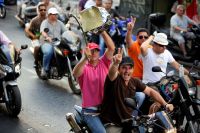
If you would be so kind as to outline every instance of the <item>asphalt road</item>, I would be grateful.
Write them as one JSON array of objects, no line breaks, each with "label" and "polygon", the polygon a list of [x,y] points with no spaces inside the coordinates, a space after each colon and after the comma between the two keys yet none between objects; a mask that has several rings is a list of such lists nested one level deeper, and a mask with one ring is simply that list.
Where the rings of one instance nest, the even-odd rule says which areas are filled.
[{"label": "asphalt road", "polygon": [[[18,79],[18,85],[20,89],[22,98],[22,110],[18,117],[19,118],[13,118],[9,117],[6,113],[5,105],[0,103],[0,133],[69,133],[69,126],[65,119],[65,114],[68,112],[73,112],[73,108],[74,104],[80,105],[81,101],[81,97],[73,94],[68,85],[67,77],[59,81],[55,80],[43,81],[38,78],[33,68],[33,57],[30,50],[28,49],[22,51],[21,57],[23,58],[22,63],[22,75]],[[16,6],[7,6],[7,15],[5,19],[0,19],[0,28],[10,39],[10,40],[14,42],[18,48],[23,44],[30,44],[30,40],[25,36],[23,29],[19,26],[17,21],[14,17],[17,10]]]}]

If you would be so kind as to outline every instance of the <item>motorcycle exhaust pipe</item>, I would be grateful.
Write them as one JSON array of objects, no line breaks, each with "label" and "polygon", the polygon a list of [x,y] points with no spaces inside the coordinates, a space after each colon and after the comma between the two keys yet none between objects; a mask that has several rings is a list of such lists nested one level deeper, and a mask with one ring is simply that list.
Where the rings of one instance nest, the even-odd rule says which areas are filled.
[{"label": "motorcycle exhaust pipe", "polygon": [[74,118],[73,113],[67,113],[66,115],[66,119],[72,128],[72,130],[76,133],[81,133],[81,129]]}]

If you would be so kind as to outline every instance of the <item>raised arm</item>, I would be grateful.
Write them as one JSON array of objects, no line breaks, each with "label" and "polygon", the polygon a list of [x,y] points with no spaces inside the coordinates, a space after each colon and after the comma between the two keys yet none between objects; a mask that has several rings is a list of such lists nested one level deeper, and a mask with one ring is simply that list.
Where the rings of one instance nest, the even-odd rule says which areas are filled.
[{"label": "raised arm", "polygon": [[136,18],[131,17],[131,23],[130,21],[127,25],[127,33],[125,39],[127,46],[128,49],[131,45],[132,43],[133,45],[134,40],[133,42],[132,35],[132,31],[134,27],[136,19]]},{"label": "raised arm", "polygon": [[105,43],[107,47],[106,51],[105,52],[106,57],[110,60],[112,59],[115,49],[115,46],[113,41],[107,33],[106,31],[103,31],[101,34],[104,39]]},{"label": "raised arm", "polygon": [[154,37],[152,34],[145,42],[143,42],[140,48],[142,56],[146,56],[147,54],[147,49],[149,48],[149,44],[150,44]]},{"label": "raised arm", "polygon": [[76,66],[74,67],[73,72],[74,77],[78,78],[78,77],[82,75],[84,70],[84,67],[86,64],[91,55],[91,52],[89,48],[87,46],[84,51],[84,56],[83,54],[82,58]]},{"label": "raised arm", "polygon": [[117,78],[119,65],[122,60],[122,56],[123,52],[122,49],[118,49],[118,53],[113,57],[113,61],[109,69],[108,76],[111,81],[115,80]]}]

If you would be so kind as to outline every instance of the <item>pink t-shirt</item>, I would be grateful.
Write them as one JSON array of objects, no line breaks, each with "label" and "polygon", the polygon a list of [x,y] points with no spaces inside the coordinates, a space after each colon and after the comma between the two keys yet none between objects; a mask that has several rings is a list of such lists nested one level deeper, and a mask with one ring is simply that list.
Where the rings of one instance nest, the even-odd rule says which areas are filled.
[{"label": "pink t-shirt", "polygon": [[104,84],[106,76],[108,73],[109,66],[111,62],[111,60],[107,59],[107,58],[104,54],[99,60],[99,62],[97,66],[95,66],[95,67],[88,63],[86,64],[84,68],[83,73],[78,79],[79,83],[82,93],[82,106],[83,108],[88,107],[92,107],[100,105],[102,102],[103,97],[104,93]]}]

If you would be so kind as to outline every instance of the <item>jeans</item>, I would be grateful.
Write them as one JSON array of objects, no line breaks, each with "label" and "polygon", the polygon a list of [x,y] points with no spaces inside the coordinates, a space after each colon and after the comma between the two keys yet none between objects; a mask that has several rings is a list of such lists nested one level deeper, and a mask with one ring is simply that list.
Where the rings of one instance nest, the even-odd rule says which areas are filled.
[{"label": "jeans", "polygon": [[43,53],[43,67],[45,71],[48,71],[49,69],[49,65],[51,60],[53,56],[53,46],[49,43],[43,43],[45,44],[41,45],[41,49]]},{"label": "jeans", "polygon": [[1,48],[5,55],[10,65],[11,63],[12,65],[12,59],[10,49],[8,45],[3,45],[5,44],[1,45]]},{"label": "jeans", "polygon": [[[135,94],[135,98],[137,102],[138,106],[137,105],[137,109],[139,109],[143,103],[143,102],[145,98],[145,94],[142,92],[136,92]],[[138,110],[134,110],[133,113],[134,116],[137,116],[138,114]]]},{"label": "jeans", "polygon": [[85,109],[83,108],[81,113],[82,115],[83,120],[87,125],[92,133],[106,133],[106,132],[105,128],[100,119],[98,115],[94,115],[90,113],[97,113],[97,111],[95,110],[89,109]]}]

